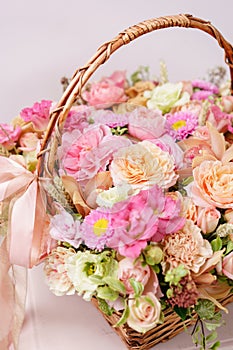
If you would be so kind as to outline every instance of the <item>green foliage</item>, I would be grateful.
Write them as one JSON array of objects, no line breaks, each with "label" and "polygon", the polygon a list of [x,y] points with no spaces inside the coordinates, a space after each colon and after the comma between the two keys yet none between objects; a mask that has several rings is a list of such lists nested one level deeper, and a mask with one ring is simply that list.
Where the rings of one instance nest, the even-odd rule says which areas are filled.
[{"label": "green foliage", "polygon": [[167,272],[165,276],[165,282],[169,282],[170,285],[173,285],[178,286],[181,279],[187,275],[188,274],[188,270],[184,267],[185,266],[181,264],[177,266],[177,267],[167,271]]},{"label": "green foliage", "polygon": [[149,66],[139,66],[139,67],[130,77],[130,79],[133,85],[137,82],[140,81],[145,81],[149,80]]},{"label": "green foliage", "polygon": [[222,241],[220,237],[218,235],[217,238],[211,241],[211,245],[214,252],[217,251],[221,250],[222,248]]},{"label": "green foliage", "polygon": [[118,327],[126,323],[127,320],[129,316],[129,308],[127,304],[127,302],[125,299],[125,308],[120,319],[113,327]]},{"label": "green foliage", "polygon": [[109,316],[111,316],[113,314],[114,310],[114,309],[110,307],[106,301],[100,298],[97,298],[98,302],[99,309],[105,314]]},{"label": "green foliage", "polygon": [[188,308],[178,307],[176,304],[173,309],[179,316],[182,320],[183,322],[186,319],[189,313],[188,310],[189,312]]},{"label": "green foliage", "polygon": [[134,291],[134,297],[136,298],[140,297],[144,289],[144,288],[143,284],[137,281],[133,278],[132,278],[129,280],[132,287]]}]

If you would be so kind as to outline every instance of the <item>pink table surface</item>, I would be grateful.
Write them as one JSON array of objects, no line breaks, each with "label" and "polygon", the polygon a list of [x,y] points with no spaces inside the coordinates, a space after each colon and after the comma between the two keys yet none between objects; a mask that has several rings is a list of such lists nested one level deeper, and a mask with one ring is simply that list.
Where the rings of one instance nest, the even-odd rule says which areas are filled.
[{"label": "pink table surface", "polygon": [[[45,283],[42,267],[40,266],[29,271],[28,286],[28,292],[25,321],[22,333],[20,339],[19,350],[94,350],[122,350],[126,349],[125,345],[91,303],[86,302],[80,297],[76,295],[70,296],[57,297],[52,294]],[[223,316],[227,323],[218,332],[221,343],[220,349],[233,350],[233,325],[232,321],[233,315],[233,303],[228,308],[230,313]],[[189,335],[184,332],[166,343],[155,346],[153,350],[198,350],[193,346]]]}]

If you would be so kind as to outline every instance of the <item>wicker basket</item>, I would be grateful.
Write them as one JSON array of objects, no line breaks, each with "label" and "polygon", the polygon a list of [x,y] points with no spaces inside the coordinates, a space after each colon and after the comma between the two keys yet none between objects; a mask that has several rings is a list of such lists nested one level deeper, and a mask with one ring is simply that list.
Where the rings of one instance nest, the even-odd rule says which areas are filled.
[{"label": "wicker basket", "polygon": [[[99,48],[94,56],[82,67],[78,69],[73,76],[70,83],[64,93],[58,104],[57,108],[52,112],[50,122],[45,135],[40,153],[39,152],[38,172],[40,177],[53,177],[53,173],[54,161],[59,143],[61,139],[61,131],[69,111],[77,98],[81,95],[82,89],[86,83],[99,66],[106,62],[113,53],[122,46],[127,44],[142,35],[160,29],[171,27],[175,27],[196,28],[205,32],[215,38],[218,42],[220,47],[224,49],[225,53],[225,60],[230,69],[231,83],[231,88],[233,93],[233,48],[230,43],[226,41],[222,35],[210,22],[188,15],[180,14],[182,15],[168,16],[147,20],[131,27],[123,31],[112,40],[104,44]],[[128,349],[148,349],[160,342],[165,342],[179,333],[183,331],[183,325],[190,326],[195,320],[195,316],[191,319],[182,322],[180,318],[172,309],[168,308],[165,312],[164,323],[156,327],[143,335],[133,330],[126,325],[114,328],[125,343]],[[115,313],[111,316],[102,315],[112,327],[121,317],[121,313]],[[220,301],[224,305],[233,301],[233,294]],[[98,308],[96,300],[93,300],[94,305]]]}]

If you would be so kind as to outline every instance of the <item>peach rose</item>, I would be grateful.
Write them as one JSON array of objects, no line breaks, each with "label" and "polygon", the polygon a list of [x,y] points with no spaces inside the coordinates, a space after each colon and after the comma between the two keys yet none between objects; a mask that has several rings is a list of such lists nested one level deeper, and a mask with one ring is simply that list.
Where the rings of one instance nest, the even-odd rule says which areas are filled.
[{"label": "peach rose", "polygon": [[204,161],[193,170],[194,181],[191,186],[190,194],[193,199],[194,203],[199,206],[205,207],[212,206],[219,208],[233,208],[233,163],[231,162],[224,164],[219,161]]},{"label": "peach rose", "polygon": [[233,250],[232,252],[223,258],[222,267],[222,271],[224,275],[228,277],[228,278],[233,280]]},{"label": "peach rose", "polygon": [[178,177],[174,170],[175,168],[174,160],[173,156],[159,147],[149,141],[143,141],[133,145],[119,149],[119,151],[115,153],[110,168],[111,175],[115,186],[127,183],[131,185],[133,189],[141,189],[150,187],[156,184],[163,188],[168,188],[176,183]]},{"label": "peach rose", "polygon": [[216,228],[218,224],[219,220],[221,216],[221,213],[214,207],[209,206],[209,207],[204,208],[200,207],[198,209],[197,226],[199,226],[203,233],[206,234],[213,232]]},{"label": "peach rose", "polygon": [[159,301],[153,293],[148,293],[145,295],[143,295],[136,300],[134,299],[129,300],[128,304],[129,308],[129,316],[127,320],[128,326],[140,333],[145,333],[156,326],[159,323],[161,311],[161,305]]}]

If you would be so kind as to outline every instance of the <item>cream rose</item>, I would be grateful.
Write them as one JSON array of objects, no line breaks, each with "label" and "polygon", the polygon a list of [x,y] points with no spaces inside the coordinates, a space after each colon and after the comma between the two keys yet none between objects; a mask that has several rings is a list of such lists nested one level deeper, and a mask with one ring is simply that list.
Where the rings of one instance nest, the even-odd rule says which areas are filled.
[{"label": "cream rose", "polygon": [[201,206],[206,207],[210,205],[219,208],[233,208],[233,163],[229,163],[225,164],[219,161],[203,161],[200,165],[193,170],[194,182],[191,187],[191,192],[190,194],[193,199],[195,204]]},{"label": "cream rose", "polygon": [[128,301],[129,311],[129,316],[127,320],[128,326],[140,333],[145,333],[156,326],[159,323],[161,310],[161,305],[159,301],[153,293],[148,293],[145,295],[143,295],[136,300],[132,299]]},{"label": "cream rose", "polygon": [[159,147],[149,141],[143,141],[136,144],[122,148],[114,155],[110,168],[111,175],[115,186],[121,185],[127,183],[131,185],[133,189],[141,189],[150,187],[156,184],[163,188],[168,188],[176,183],[178,177],[175,171],[175,165],[173,156]]}]

